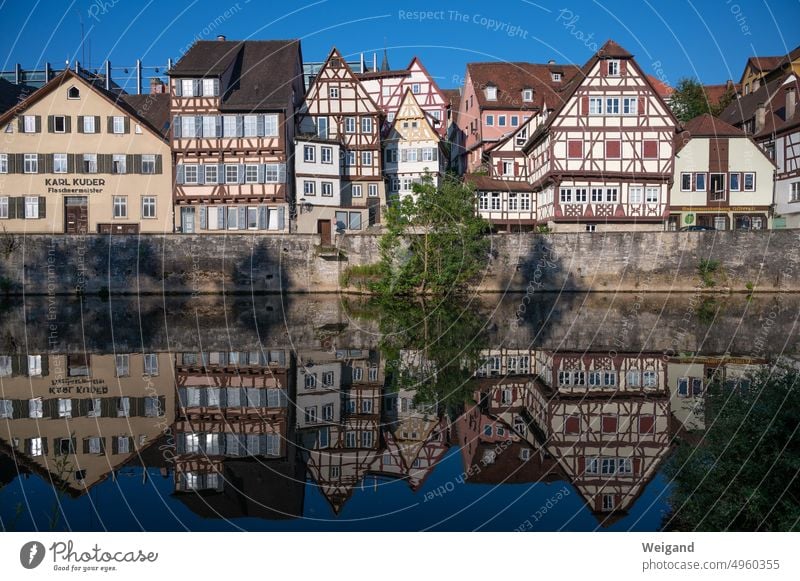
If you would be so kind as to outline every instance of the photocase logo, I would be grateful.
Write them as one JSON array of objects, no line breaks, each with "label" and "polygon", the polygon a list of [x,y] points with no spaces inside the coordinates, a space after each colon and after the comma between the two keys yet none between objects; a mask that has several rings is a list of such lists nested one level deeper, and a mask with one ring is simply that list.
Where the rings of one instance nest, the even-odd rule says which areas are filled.
[{"label": "photocase logo", "polygon": [[23,567],[27,569],[34,569],[41,564],[45,556],[46,551],[44,545],[41,543],[34,540],[23,545],[20,551],[20,561]]}]

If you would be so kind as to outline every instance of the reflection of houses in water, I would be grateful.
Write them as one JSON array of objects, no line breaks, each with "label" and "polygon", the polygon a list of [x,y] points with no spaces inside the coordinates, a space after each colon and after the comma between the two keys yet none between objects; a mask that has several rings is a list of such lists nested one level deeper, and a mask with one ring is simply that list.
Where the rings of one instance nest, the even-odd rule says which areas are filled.
[{"label": "reflection of houses in water", "polygon": [[548,386],[565,395],[573,394],[598,393],[618,394],[623,393],[662,393],[666,382],[667,369],[661,353],[622,354],[612,353],[580,353],[543,351],[538,354],[537,372],[542,381]]},{"label": "reflection of houses in water", "polygon": [[175,486],[183,501],[199,514],[212,517],[258,516],[268,518],[294,517],[301,515],[303,492],[302,469],[294,452],[290,416],[289,397],[292,387],[291,355],[285,349],[272,351],[177,353],[175,371],[180,407],[174,428],[176,445]]},{"label": "reflection of houses in water", "polygon": [[7,420],[5,437],[0,443],[17,464],[42,475],[70,494],[79,495],[106,478],[155,442],[169,425],[174,414],[174,394],[171,356],[167,353],[101,354],[65,354],[0,355],[0,419]]},{"label": "reflection of houses in water", "polygon": [[766,365],[766,360],[745,357],[713,356],[699,356],[671,357],[668,363],[668,379],[667,384],[673,418],[676,423],[676,430],[690,431],[705,430],[705,415],[703,403],[707,388],[711,381],[718,380],[729,388],[747,388],[750,384],[749,375]]}]

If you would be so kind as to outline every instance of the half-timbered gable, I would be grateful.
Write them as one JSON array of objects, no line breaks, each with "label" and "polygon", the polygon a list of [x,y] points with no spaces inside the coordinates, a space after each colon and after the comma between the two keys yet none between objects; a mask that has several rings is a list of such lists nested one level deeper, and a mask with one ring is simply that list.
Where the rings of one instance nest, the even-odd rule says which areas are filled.
[{"label": "half-timbered gable", "polygon": [[384,168],[390,196],[407,196],[413,194],[412,188],[415,183],[421,183],[427,175],[434,185],[438,185],[445,168],[445,157],[440,136],[431,124],[428,117],[419,104],[415,95],[408,89],[384,140]]},{"label": "half-timbered gable", "polygon": [[718,230],[767,229],[772,227],[771,206],[773,202],[775,164],[757,144],[742,131],[707,113],[685,123],[676,141],[675,172],[670,199],[669,229],[674,230],[685,227],[703,227]]},{"label": "half-timbered gable", "polygon": [[613,41],[608,41],[586,64],[560,95],[558,106],[536,130],[523,149],[530,158],[530,179],[537,193],[537,214],[539,221],[558,231],[589,231],[615,229],[660,229],[667,216],[669,192],[673,163],[673,141],[677,121],[630,53]]},{"label": "half-timbered gable", "polygon": [[666,388],[666,366],[660,354],[652,353],[627,354],[554,352],[550,355],[546,373],[540,374],[541,379],[554,390],[563,395],[578,395],[582,397],[589,393],[663,393]]},{"label": "half-timbered gable", "polygon": [[[319,186],[323,191],[311,192],[312,180],[297,178],[299,188],[302,180],[304,202],[297,217],[298,232],[319,233],[322,245],[331,245],[333,231],[361,230],[380,221],[380,207],[385,204],[385,188],[383,180],[380,133],[382,121],[382,113],[339,52],[334,47],[307,92],[300,114],[298,143],[302,142],[304,159],[303,174],[324,172],[326,176],[333,176],[333,168],[321,169],[325,165],[338,165],[338,180],[325,179]],[[320,147],[331,147],[332,142],[338,146],[339,161],[335,162],[328,158],[311,161],[305,157],[309,139],[320,142]],[[319,170],[310,171],[308,164],[314,164]],[[323,196],[328,200],[319,203]]]},{"label": "half-timbered gable", "polygon": [[293,173],[295,122],[295,111],[303,94],[301,55],[299,41],[227,41],[223,40],[196,42],[169,73],[172,121],[172,143],[175,160],[175,221],[179,231],[204,233],[259,230],[284,233],[289,231],[289,215],[294,203],[294,182],[286,178]]},{"label": "half-timbered gable", "polygon": [[378,71],[364,73],[357,75],[366,91],[386,116],[386,123],[384,127],[384,133],[388,132],[404,101],[407,92],[411,91],[418,105],[424,112],[427,119],[440,137],[444,138],[447,131],[448,101],[434,80],[417,57],[414,57],[406,69]]},{"label": "half-timbered gable", "polygon": [[540,64],[519,62],[515,63],[468,63],[463,93],[459,106],[457,121],[463,141],[460,153],[462,157],[458,164],[466,172],[472,173],[485,168],[484,154],[487,148],[506,137],[509,132],[514,132],[532,118],[537,116],[549,107],[555,107],[560,101],[559,95],[570,79],[578,73],[578,68],[571,65],[561,65],[552,61],[546,64]]}]

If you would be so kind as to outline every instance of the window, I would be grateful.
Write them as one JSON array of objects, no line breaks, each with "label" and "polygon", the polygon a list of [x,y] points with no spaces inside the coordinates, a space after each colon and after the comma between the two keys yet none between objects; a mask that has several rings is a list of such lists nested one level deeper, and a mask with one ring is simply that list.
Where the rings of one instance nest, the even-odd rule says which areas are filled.
[{"label": "window", "polygon": [[35,196],[25,196],[25,219],[34,219],[39,217],[39,198]]},{"label": "window", "polygon": [[620,99],[617,97],[610,97],[606,99],[606,115],[619,115],[619,104]]},{"label": "window", "polygon": [[115,356],[116,377],[125,377],[129,376],[129,354],[119,354]]},{"label": "window", "polygon": [[338,87],[330,86],[329,89],[329,98],[336,99],[340,98],[339,97],[339,89]]},{"label": "window", "polygon": [[494,124],[494,116],[492,115],[487,115],[486,118],[486,125],[489,126],[493,126]]},{"label": "window", "polygon": [[583,140],[568,140],[568,158],[577,159],[583,158]]},{"label": "window", "polygon": [[332,154],[333,150],[331,147],[323,146],[321,149],[321,163],[328,164],[332,164],[332,159],[333,155]]},{"label": "window", "polygon": [[491,210],[500,210],[501,208],[501,200],[500,193],[493,192],[491,195]]},{"label": "window", "polygon": [[316,196],[315,186],[315,182],[308,180],[304,180],[304,188],[303,193],[307,196]]},{"label": "window", "polygon": [[479,194],[479,210],[488,210],[488,201],[489,197],[488,193],[484,192],[483,192]]},{"label": "window", "polygon": [[23,117],[23,133],[36,133],[36,117],[34,116],[27,115]]},{"label": "window", "polygon": [[522,193],[524,194],[520,194],[520,210],[526,211],[530,211],[531,207],[531,199],[530,194],[526,193]]},{"label": "window", "polygon": [[598,115],[602,114],[603,104],[603,99],[600,97],[589,97],[589,113],[593,115]]},{"label": "window", "polygon": [[755,173],[747,172],[743,174],[744,176],[744,191],[755,191]]},{"label": "window", "polygon": [[202,79],[202,92],[203,96],[216,96],[217,93],[215,79],[211,78],[210,79]]},{"label": "window", "polygon": [[121,397],[117,399],[117,417],[130,417],[130,397]]},{"label": "window", "polygon": [[650,204],[654,204],[658,203],[659,199],[659,188],[655,187],[647,187],[646,190],[646,203]]},{"label": "window", "polygon": [[184,165],[184,182],[187,184],[198,184],[198,165]]},{"label": "window", "polygon": [[560,82],[562,78],[562,73],[558,72],[552,72],[551,74],[551,78],[553,82]]},{"label": "window", "polygon": [[506,126],[506,116],[504,115],[498,115],[498,126],[502,127]]},{"label": "window", "polygon": [[245,183],[258,183],[258,165],[254,165],[250,164],[245,166]]},{"label": "window", "polygon": [[[278,114],[268,114],[264,116],[264,136],[269,137],[274,137],[278,136]],[[326,137],[327,135],[327,128],[326,130]]]},{"label": "window", "polygon": [[681,173],[681,178],[680,185],[681,191],[691,191],[692,179],[692,173]]},{"label": "window", "polygon": [[8,219],[9,215],[9,196],[0,196],[0,219]]},{"label": "window", "polygon": [[202,136],[207,138],[210,137],[218,137],[217,132],[217,121],[218,117],[214,116],[202,116]]},{"label": "window", "polygon": [[97,162],[97,154],[83,154],[83,169],[84,173],[97,173],[98,169]]},{"label": "window", "polygon": [[96,132],[95,120],[95,116],[83,116],[83,132],[88,134],[92,134]]},{"label": "window", "polygon": [[258,134],[257,127],[258,123],[257,122],[258,119],[257,115],[244,115],[243,119],[244,127],[244,137],[256,137]]},{"label": "window", "polygon": [[373,125],[372,122],[372,118],[368,117],[364,117],[361,121],[361,129],[362,133],[368,134],[372,132]]},{"label": "window", "polygon": [[58,412],[59,418],[72,418],[72,400],[70,399],[58,398]]},{"label": "window", "polygon": [[151,154],[143,154],[142,157],[142,161],[141,174],[154,174],[156,169],[156,160],[155,155]]},{"label": "window", "polygon": [[149,219],[156,218],[156,196],[142,196],[142,218]]},{"label": "window", "polygon": [[710,199],[713,201],[720,201],[725,200],[726,196],[725,181],[725,174],[721,173],[711,173],[709,177],[710,189]]},{"label": "window", "polygon": [[800,202],[800,181],[791,183],[791,202]]},{"label": "window", "polygon": [[607,66],[608,76],[620,76],[620,61],[616,60],[607,60]]},{"label": "window", "polygon": [[66,129],[66,117],[62,116],[53,116],[53,129],[55,133],[65,133]]},{"label": "window", "polygon": [[606,188],[606,202],[612,203],[616,203],[618,200],[618,188],[614,187],[612,188]]},{"label": "window", "polygon": [[356,133],[356,117],[345,117],[345,133]]},{"label": "window", "polygon": [[356,165],[356,152],[354,151],[346,151],[345,154],[345,165],[350,166],[352,166],[351,167]]},{"label": "window", "polygon": [[124,117],[120,116],[114,116],[112,119],[112,132],[115,134],[124,134]]},{"label": "window", "polygon": [[510,176],[514,174],[514,163],[510,161],[503,161],[502,164],[502,174],[505,176]]},{"label": "window", "polygon": [[252,230],[258,229],[258,207],[248,207],[246,212],[247,218],[247,229]]},{"label": "window", "polygon": [[323,386],[330,387],[334,385],[335,376],[332,371],[327,371],[322,373],[322,382]]},{"label": "window", "polygon": [[40,398],[34,398],[29,400],[29,404],[28,417],[32,419],[36,419],[43,418],[43,400]]},{"label": "window", "polygon": [[508,211],[518,211],[518,198],[516,193],[509,193],[508,202]]},{"label": "window", "polygon": [[38,154],[29,154],[25,153],[24,156],[24,173],[29,174],[33,174],[38,173]]},{"label": "window", "polygon": [[193,79],[183,79],[179,82],[181,82],[181,93],[183,97],[191,97],[195,96],[194,88],[195,86]]},{"label": "window", "polygon": [[733,172],[729,174],[729,188],[731,192],[737,191],[736,192],[740,191],[741,187],[740,178],[741,180],[741,174],[737,172]]},{"label": "window", "polygon": [[643,386],[652,388],[657,386],[657,375],[655,371],[650,370],[643,373]]},{"label": "window", "polygon": [[622,97],[622,113],[626,115],[637,115],[637,107],[638,101],[636,97]]},{"label": "window", "polygon": [[238,132],[237,129],[237,117],[234,115],[224,115],[223,118],[223,137],[236,137]]},{"label": "window", "polygon": [[306,424],[312,424],[317,422],[317,406],[309,406],[304,409],[304,419]]},{"label": "window", "polygon": [[39,437],[34,437],[36,438],[31,438],[27,441],[28,445],[28,453],[30,457],[42,456],[44,453],[44,447],[43,438]]},{"label": "window", "polygon": [[362,151],[361,154],[361,162],[363,166],[370,166],[372,163],[372,152],[370,151]]},{"label": "window", "polygon": [[197,135],[196,127],[195,118],[191,116],[185,116],[180,118],[181,124],[181,136],[184,138],[195,138]]},{"label": "window", "polygon": [[497,100],[497,87],[495,86],[487,86],[485,89],[485,96],[487,100],[493,101]]},{"label": "window", "polygon": [[53,173],[67,173],[68,167],[67,154],[53,154]]},{"label": "window", "polygon": [[70,99],[79,99],[80,97],[80,92],[78,88],[76,87],[71,87],[68,89],[67,98]]},{"label": "window", "polygon": [[629,189],[629,202],[632,204],[641,204],[643,199],[643,191],[641,186],[630,186]]},{"label": "window", "polygon": [[572,203],[572,188],[560,188],[560,203]]},{"label": "window", "polygon": [[516,115],[512,115],[510,118],[510,123],[512,127],[515,127],[519,125],[519,117]]},{"label": "window", "polygon": [[333,197],[333,182],[322,182],[321,187],[321,195],[324,197]]},{"label": "window", "polygon": [[127,196],[113,196],[113,217],[116,219],[123,219],[127,218]]},{"label": "window", "polygon": [[0,174],[4,174],[8,173],[8,154],[0,154]]},{"label": "window", "polygon": [[378,197],[378,185],[376,184],[369,184],[368,187],[368,197]]},{"label": "window", "polygon": [[706,191],[706,173],[695,173],[695,191]]},{"label": "window", "polygon": [[715,230],[727,230],[727,220],[725,216],[715,216],[713,220],[713,225]]},{"label": "window", "polygon": [[412,93],[415,94],[419,94],[421,90],[420,85],[419,83],[416,83],[412,84]]},{"label": "window", "polygon": [[113,154],[112,159],[112,174],[126,174],[126,156],[123,154]]},{"label": "window", "polygon": [[334,417],[334,408],[333,404],[327,404],[322,407],[322,419],[325,421],[332,421]]},{"label": "window", "polygon": [[630,369],[627,374],[627,383],[629,387],[637,387],[640,385],[640,381],[641,375],[638,369]]},{"label": "window", "polygon": [[238,183],[239,179],[239,170],[238,165],[228,164],[230,165],[225,165],[225,182],[230,184],[233,183]]}]

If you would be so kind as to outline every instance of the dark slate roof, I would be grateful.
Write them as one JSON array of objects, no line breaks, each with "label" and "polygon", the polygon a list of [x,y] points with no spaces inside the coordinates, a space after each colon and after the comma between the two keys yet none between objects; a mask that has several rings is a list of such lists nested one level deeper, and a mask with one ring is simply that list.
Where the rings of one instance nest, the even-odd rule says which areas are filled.
[{"label": "dark slate roof", "polygon": [[299,40],[222,41],[197,41],[168,73],[173,77],[215,77],[232,68],[231,82],[222,98],[221,110],[244,110],[282,108],[288,105],[291,99],[294,75],[301,74],[298,69],[301,60]]},{"label": "dark slate roof", "polygon": [[[763,103],[767,106],[768,114],[770,109],[770,103],[774,97],[781,92],[781,88],[786,79],[786,75],[762,85],[757,90],[742,96],[730,103],[726,108],[718,117],[729,124],[736,126],[740,126],[753,118],[759,104]],[[782,107],[782,100],[780,97],[777,99]]]},{"label": "dark slate roof", "polygon": [[150,93],[152,94],[132,95],[126,95],[122,96],[122,100],[131,108],[135,111],[137,116],[143,120],[149,123],[152,128],[163,136],[166,136],[169,127],[170,111],[170,95],[167,93]]},{"label": "dark slate roof", "polygon": [[38,89],[32,86],[15,84],[0,78],[0,115],[6,112],[28,96]]}]

